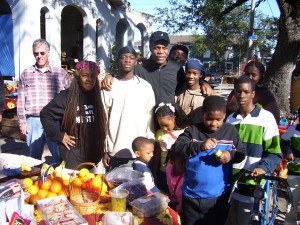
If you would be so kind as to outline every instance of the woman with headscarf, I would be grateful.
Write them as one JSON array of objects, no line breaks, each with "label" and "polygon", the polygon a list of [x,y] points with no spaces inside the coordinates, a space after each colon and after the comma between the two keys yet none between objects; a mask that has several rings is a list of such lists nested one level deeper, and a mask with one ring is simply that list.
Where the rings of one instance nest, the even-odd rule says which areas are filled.
[{"label": "woman with headscarf", "polygon": [[[76,74],[73,79],[69,89],[62,91],[42,109],[40,115],[42,123],[47,135],[54,141],[58,141],[61,158],[66,162],[66,168],[75,168],[79,163],[88,162],[99,163],[103,156],[106,133],[106,117],[101,98],[100,87],[98,76],[100,69],[95,62],[88,61],[82,61],[77,63],[76,68]],[[60,127],[56,127],[56,121],[60,121]]]}]

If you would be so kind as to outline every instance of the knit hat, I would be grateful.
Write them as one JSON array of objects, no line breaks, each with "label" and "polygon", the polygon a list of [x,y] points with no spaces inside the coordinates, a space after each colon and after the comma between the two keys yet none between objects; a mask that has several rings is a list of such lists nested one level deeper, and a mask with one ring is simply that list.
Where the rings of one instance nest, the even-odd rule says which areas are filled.
[{"label": "knit hat", "polygon": [[200,60],[193,58],[191,59],[189,59],[185,65],[185,70],[192,69],[194,69],[200,72],[205,76],[206,71],[205,70],[203,66],[203,65]]},{"label": "knit hat", "polygon": [[100,68],[95,62],[84,60],[85,61],[81,61],[77,63],[75,68],[76,68],[77,71],[79,71],[83,69],[98,71],[96,72],[100,73]]},{"label": "knit hat", "polygon": [[181,50],[182,51],[187,55],[188,55],[189,51],[188,47],[184,46],[186,45],[177,44],[175,45],[171,48],[170,52],[177,50]]},{"label": "knit hat", "polygon": [[169,45],[170,41],[168,34],[165,32],[159,31],[157,31],[153,33],[152,34],[150,37],[150,41],[148,42],[153,43],[160,40],[165,41],[166,41]]},{"label": "knit hat", "polygon": [[122,47],[118,52],[118,57],[119,59],[121,55],[126,53],[130,53],[131,54],[136,55],[136,51],[132,48],[134,47],[128,46],[124,46],[126,47]]}]

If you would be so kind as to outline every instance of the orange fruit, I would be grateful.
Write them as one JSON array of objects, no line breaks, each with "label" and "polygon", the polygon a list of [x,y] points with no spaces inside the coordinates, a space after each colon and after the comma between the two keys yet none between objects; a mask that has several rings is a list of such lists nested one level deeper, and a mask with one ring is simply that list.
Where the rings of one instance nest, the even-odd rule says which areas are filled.
[{"label": "orange fruit", "polygon": [[73,179],[72,184],[74,187],[81,187],[82,183],[83,183],[81,179],[78,177],[77,177]]},{"label": "orange fruit", "polygon": [[27,189],[33,185],[33,182],[31,178],[24,178],[22,183],[24,188]]},{"label": "orange fruit", "polygon": [[91,186],[97,188],[101,187],[102,181],[102,179],[101,178],[96,176],[96,177],[92,179],[91,184]]},{"label": "orange fruit", "polygon": [[45,190],[49,190],[52,183],[53,182],[49,179],[48,179],[43,183],[42,181],[41,185],[41,189]]},{"label": "orange fruit", "polygon": [[102,193],[106,193],[107,192],[109,188],[106,182],[102,182],[101,194]]},{"label": "orange fruit", "polygon": [[63,187],[62,183],[58,182],[53,182],[50,187],[50,191],[56,193],[60,192],[61,191]]},{"label": "orange fruit", "polygon": [[32,195],[34,195],[38,193],[39,189],[37,186],[33,185],[28,188],[28,192]]},{"label": "orange fruit", "polygon": [[48,190],[46,190],[40,189],[37,194],[39,198],[39,199],[43,199],[47,197],[48,193]]},{"label": "orange fruit", "polygon": [[82,178],[86,176],[86,175],[90,173],[88,169],[87,168],[84,168],[80,169],[79,173],[79,177]]},{"label": "orange fruit", "polygon": [[[52,197],[54,197],[60,194],[49,191],[46,197],[47,198]],[[60,193],[60,192],[59,191],[59,193]]]},{"label": "orange fruit", "polygon": [[39,200],[39,196],[36,194],[32,195],[31,195],[29,200],[30,204],[36,205],[37,200]]}]

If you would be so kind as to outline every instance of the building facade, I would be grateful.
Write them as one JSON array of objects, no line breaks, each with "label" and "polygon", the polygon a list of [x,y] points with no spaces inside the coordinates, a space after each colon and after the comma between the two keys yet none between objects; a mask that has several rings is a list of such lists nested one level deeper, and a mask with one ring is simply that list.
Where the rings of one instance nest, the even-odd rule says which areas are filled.
[{"label": "building facade", "polygon": [[112,57],[112,50],[115,46],[118,49],[126,45],[133,46],[135,35],[140,35],[142,42],[142,55],[146,57],[149,54],[147,46],[151,32],[152,17],[150,15],[136,11],[130,7],[126,0],[21,0],[1,0],[0,7],[0,24],[2,28],[0,32],[0,47],[5,46],[8,50],[0,52],[5,57],[0,60],[0,71],[4,77],[11,76],[18,80],[23,70],[35,62],[32,52],[32,44],[35,39],[44,38],[51,44],[50,57],[51,64],[61,65],[67,69],[72,69],[76,62],[84,59],[95,61],[100,65],[102,75],[108,70]]}]

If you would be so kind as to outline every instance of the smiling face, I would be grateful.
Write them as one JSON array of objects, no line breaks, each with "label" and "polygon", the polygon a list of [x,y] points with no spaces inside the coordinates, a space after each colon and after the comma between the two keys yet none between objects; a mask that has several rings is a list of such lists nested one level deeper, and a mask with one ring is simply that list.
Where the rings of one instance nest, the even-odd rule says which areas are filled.
[{"label": "smiling face", "polygon": [[226,114],[225,112],[221,111],[211,111],[203,113],[203,122],[206,129],[210,132],[215,132],[221,128],[224,122],[224,121]]},{"label": "smiling face", "polygon": [[165,65],[167,62],[167,60],[169,52],[168,43],[165,41],[156,41],[156,42],[151,44],[150,47],[150,49],[152,54],[152,58],[155,62],[161,66]]},{"label": "smiling face", "polygon": [[238,104],[241,109],[245,109],[253,105],[253,99],[255,95],[255,93],[252,88],[251,83],[239,83],[235,88],[235,96]]},{"label": "smiling face", "polygon": [[39,68],[47,68],[49,64],[48,57],[49,59],[50,51],[45,44],[38,44],[33,47],[33,54],[35,58],[36,62],[36,66]]},{"label": "smiling face", "polygon": [[84,92],[87,92],[92,90],[95,86],[98,78],[98,74],[97,71],[87,69],[83,69],[79,71],[78,80],[80,86]]},{"label": "smiling face", "polygon": [[182,65],[184,65],[186,63],[188,55],[187,57],[187,54],[185,52],[179,49],[175,49],[177,50],[173,50],[170,54],[170,59],[173,61],[175,61],[181,64]]},{"label": "smiling face", "polygon": [[203,76],[202,73],[197,70],[193,69],[188,69],[187,68],[185,77],[186,79],[186,84],[188,89],[199,89],[200,86],[199,81]]},{"label": "smiling face", "polygon": [[260,71],[257,67],[253,65],[254,66],[248,66],[245,71],[245,75],[250,77],[253,81],[255,84],[256,85],[262,82],[263,75],[262,75]]}]

